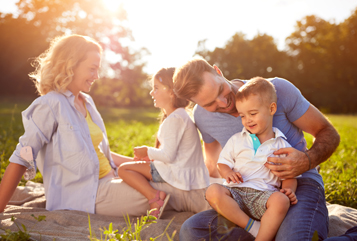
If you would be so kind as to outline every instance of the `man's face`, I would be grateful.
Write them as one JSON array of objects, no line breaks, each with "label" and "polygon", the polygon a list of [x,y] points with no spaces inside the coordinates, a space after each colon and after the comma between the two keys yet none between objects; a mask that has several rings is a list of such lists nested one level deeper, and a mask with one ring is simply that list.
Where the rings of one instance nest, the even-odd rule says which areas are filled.
[{"label": "man's face", "polygon": [[213,74],[209,72],[204,72],[202,76],[204,82],[202,87],[197,95],[191,98],[191,100],[202,107],[208,111],[213,112],[218,112],[232,114],[238,113],[235,107],[235,94],[233,90],[232,85],[222,76],[217,74]]}]

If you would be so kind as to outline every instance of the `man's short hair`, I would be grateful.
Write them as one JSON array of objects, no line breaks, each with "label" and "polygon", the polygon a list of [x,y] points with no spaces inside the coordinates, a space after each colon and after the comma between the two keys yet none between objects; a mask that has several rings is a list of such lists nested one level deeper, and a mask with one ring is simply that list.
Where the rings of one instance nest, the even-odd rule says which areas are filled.
[{"label": "man's short hair", "polygon": [[251,79],[239,89],[235,97],[236,102],[237,101],[241,101],[246,99],[251,95],[259,95],[262,99],[263,102],[267,104],[271,104],[273,102],[277,103],[277,97],[275,88],[273,84],[269,81],[261,77],[255,77]]},{"label": "man's short hair", "polygon": [[217,74],[216,70],[204,59],[195,58],[189,61],[185,64],[178,68],[176,68],[175,73],[173,77],[174,87],[174,91],[177,96],[184,99],[191,100],[191,98],[197,95],[203,85],[203,81],[202,76],[204,72],[209,72],[213,74]]}]

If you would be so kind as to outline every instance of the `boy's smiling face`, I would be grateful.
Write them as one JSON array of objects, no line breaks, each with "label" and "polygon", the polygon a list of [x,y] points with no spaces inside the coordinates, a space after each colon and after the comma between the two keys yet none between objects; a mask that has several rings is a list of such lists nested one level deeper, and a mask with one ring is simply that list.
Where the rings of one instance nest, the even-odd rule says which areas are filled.
[{"label": "boy's smiling face", "polygon": [[251,133],[257,135],[257,136],[266,134],[271,132],[272,128],[273,115],[276,111],[276,102],[270,103],[264,103],[260,95],[254,95],[252,94],[246,99],[236,101],[236,105],[238,113],[241,118],[243,126]]}]

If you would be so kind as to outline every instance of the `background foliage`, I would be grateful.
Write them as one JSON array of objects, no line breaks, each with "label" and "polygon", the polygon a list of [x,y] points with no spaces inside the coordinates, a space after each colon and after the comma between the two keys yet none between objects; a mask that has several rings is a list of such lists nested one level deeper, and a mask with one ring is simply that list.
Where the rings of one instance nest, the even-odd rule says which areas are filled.
[{"label": "background foliage", "polygon": [[[27,74],[33,70],[30,64],[32,59],[48,48],[49,40],[58,35],[73,33],[88,35],[98,40],[105,50],[105,54],[109,53],[117,59],[110,62],[104,62],[102,68],[101,79],[92,89],[91,94],[98,105],[115,106],[146,106],[151,105],[150,97],[148,93],[147,75],[143,70],[146,63],[141,60],[143,56],[151,53],[144,48],[136,50],[130,48],[128,42],[133,41],[131,30],[127,27],[127,14],[123,6],[116,12],[108,12],[100,0],[20,0],[17,4],[19,15],[15,17],[10,14],[0,14],[0,52],[0,82],[1,86],[0,95],[5,96],[25,96],[36,97],[36,91]],[[248,79],[255,76],[270,77],[283,77],[294,83],[302,92],[307,99],[325,113],[356,113],[357,109],[357,87],[357,8],[348,19],[338,24],[313,16],[307,16],[296,22],[295,30],[286,40],[286,49],[282,51],[277,48],[274,38],[266,34],[259,33],[252,39],[247,39],[244,33],[236,33],[229,39],[223,47],[218,47],[211,51],[206,49],[205,40],[199,41],[195,54],[203,57],[211,63],[220,66],[226,78],[231,79],[237,78]]]}]

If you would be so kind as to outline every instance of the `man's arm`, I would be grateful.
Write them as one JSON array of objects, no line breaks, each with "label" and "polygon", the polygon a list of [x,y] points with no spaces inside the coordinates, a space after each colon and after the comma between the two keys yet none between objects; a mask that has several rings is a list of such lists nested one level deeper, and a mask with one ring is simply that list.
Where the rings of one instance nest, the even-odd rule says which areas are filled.
[{"label": "man's arm", "polygon": [[2,213],[12,196],[16,188],[20,181],[22,176],[25,172],[26,171],[26,167],[15,163],[10,163],[7,168],[0,184],[0,213]]},{"label": "man's arm", "polygon": [[216,178],[220,178],[220,175],[217,168],[217,162],[219,157],[220,151],[221,153],[222,148],[219,142],[217,141],[213,141],[215,142],[207,143],[204,142],[204,146],[205,162],[207,168],[210,176]]},{"label": "man's arm", "polygon": [[292,178],[297,176],[327,160],[337,148],[340,141],[340,137],[337,131],[327,119],[323,115],[319,110],[312,105],[311,104],[306,113],[292,123],[307,133],[311,134],[315,138],[312,147],[307,152],[311,160],[311,164],[306,154],[293,148],[284,148],[274,152],[275,155],[286,154],[287,156],[282,158],[268,157],[268,161],[277,163],[281,163],[281,165],[277,165],[265,164],[276,175],[281,178]]}]

